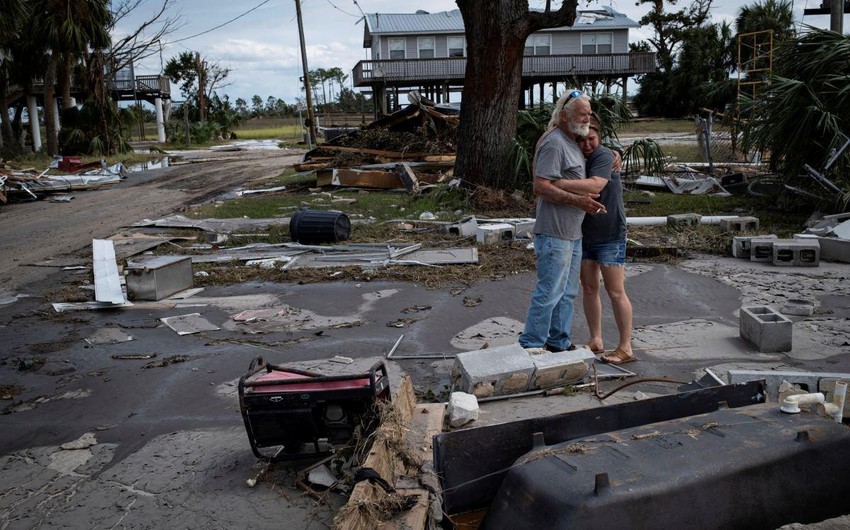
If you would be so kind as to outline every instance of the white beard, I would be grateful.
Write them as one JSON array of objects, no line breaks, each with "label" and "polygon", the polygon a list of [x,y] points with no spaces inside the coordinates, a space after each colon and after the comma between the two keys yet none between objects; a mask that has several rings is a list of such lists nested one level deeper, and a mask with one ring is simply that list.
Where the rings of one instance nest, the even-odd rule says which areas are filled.
[{"label": "white beard", "polygon": [[570,122],[569,127],[569,131],[573,134],[580,136],[587,136],[590,131],[590,123],[582,123]]}]

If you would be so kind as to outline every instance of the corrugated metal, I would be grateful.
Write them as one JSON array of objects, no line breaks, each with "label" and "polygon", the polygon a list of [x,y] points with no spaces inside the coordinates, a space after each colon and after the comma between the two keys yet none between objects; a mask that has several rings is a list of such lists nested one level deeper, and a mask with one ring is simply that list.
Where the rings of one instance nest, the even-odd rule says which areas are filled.
[{"label": "corrugated metal", "polygon": [[[369,32],[373,34],[404,34],[427,33],[455,33],[464,31],[463,21],[459,10],[452,10],[435,13],[426,13],[390,14],[378,13],[365,15]],[[548,31],[583,31],[590,29],[636,28],[641,26],[623,14],[616,11],[609,7],[603,9],[580,11],[573,27],[554,28]]]}]

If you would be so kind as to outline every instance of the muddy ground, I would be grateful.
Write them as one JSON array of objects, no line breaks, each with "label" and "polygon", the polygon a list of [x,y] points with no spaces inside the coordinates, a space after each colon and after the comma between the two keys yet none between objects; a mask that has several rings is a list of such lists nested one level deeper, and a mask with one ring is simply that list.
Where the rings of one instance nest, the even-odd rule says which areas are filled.
[{"label": "muddy ground", "polygon": [[[298,158],[286,152],[251,151],[203,154],[221,160],[135,174],[114,188],[78,193],[70,203],[35,202],[0,208],[0,225],[5,229],[0,249],[0,408],[0,529],[55,528],[328,528],[345,495],[332,491],[318,500],[297,487],[295,479],[308,463],[277,464],[252,489],[245,484],[262,469],[249,447],[236,396],[236,383],[254,357],[317,371],[345,369],[327,360],[342,355],[366,366],[396,348],[393,357],[444,354],[445,358],[390,361],[392,374],[409,373],[421,397],[445,398],[454,353],[515,341],[535,281],[531,272],[465,286],[426,287],[417,283],[352,281],[304,285],[252,282],[209,287],[176,305],[145,304],[109,311],[54,311],[45,292],[78,288],[91,273],[42,266],[85,257],[93,238],[105,237],[138,220],[166,215],[252,180],[275,176]],[[635,310],[635,347],[640,360],[627,366],[640,377],[690,381],[709,368],[722,377],[731,369],[794,370],[850,373],[850,265],[822,262],[818,268],[782,268],[715,256],[695,256],[677,265],[642,262],[627,264],[628,288]],[[788,353],[761,354],[738,336],[738,311],[742,304],[770,305],[779,309],[790,299],[810,299],[816,306],[813,316],[794,316],[794,348]],[[586,391],[570,396],[524,398],[484,403],[475,426],[635,399],[636,391],[649,396],[676,392],[673,385],[649,382],[634,386],[601,404]],[[219,329],[181,336],[161,322],[161,318],[196,313]],[[276,317],[251,323],[234,319],[239,312],[271,308]],[[606,302],[604,325],[608,347],[615,345],[614,325]],[[573,323],[577,343],[588,336],[580,308]],[[606,382],[603,391],[620,383]]]}]

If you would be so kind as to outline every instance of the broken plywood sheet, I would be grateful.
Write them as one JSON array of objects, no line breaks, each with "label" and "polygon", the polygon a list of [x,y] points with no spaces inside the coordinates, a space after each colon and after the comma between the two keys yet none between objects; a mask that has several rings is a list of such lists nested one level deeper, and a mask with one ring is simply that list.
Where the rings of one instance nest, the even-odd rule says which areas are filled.
[{"label": "broken plywood sheet", "polygon": [[[405,189],[405,186],[398,174],[394,171],[394,167],[387,170],[379,169],[355,169],[339,168],[321,169],[316,172],[317,186],[338,186],[386,189]],[[445,175],[421,172],[415,174],[420,183],[433,184],[439,183]]]}]

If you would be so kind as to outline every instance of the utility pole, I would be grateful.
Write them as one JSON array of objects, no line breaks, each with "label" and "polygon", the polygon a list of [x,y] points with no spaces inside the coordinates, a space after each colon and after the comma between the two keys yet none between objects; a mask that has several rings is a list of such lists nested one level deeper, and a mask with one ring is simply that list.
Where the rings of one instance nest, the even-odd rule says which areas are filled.
[{"label": "utility pole", "polygon": [[206,117],[205,106],[205,86],[204,73],[205,69],[200,57],[199,52],[196,52],[196,66],[198,75],[199,89],[198,99],[199,105],[199,113],[200,121],[204,122]]},{"label": "utility pole", "polygon": [[307,117],[306,123],[308,130],[308,145],[313,146],[316,142],[317,135],[316,132],[316,126],[313,108],[312,98],[304,35],[302,18],[300,0],[294,0],[295,2],[298,26],[302,59],[303,75],[303,80],[306,96],[306,107]]},{"label": "utility pole", "polygon": [[830,6],[830,13],[831,17],[830,22],[830,27],[831,31],[843,34],[844,0],[832,0]]}]

